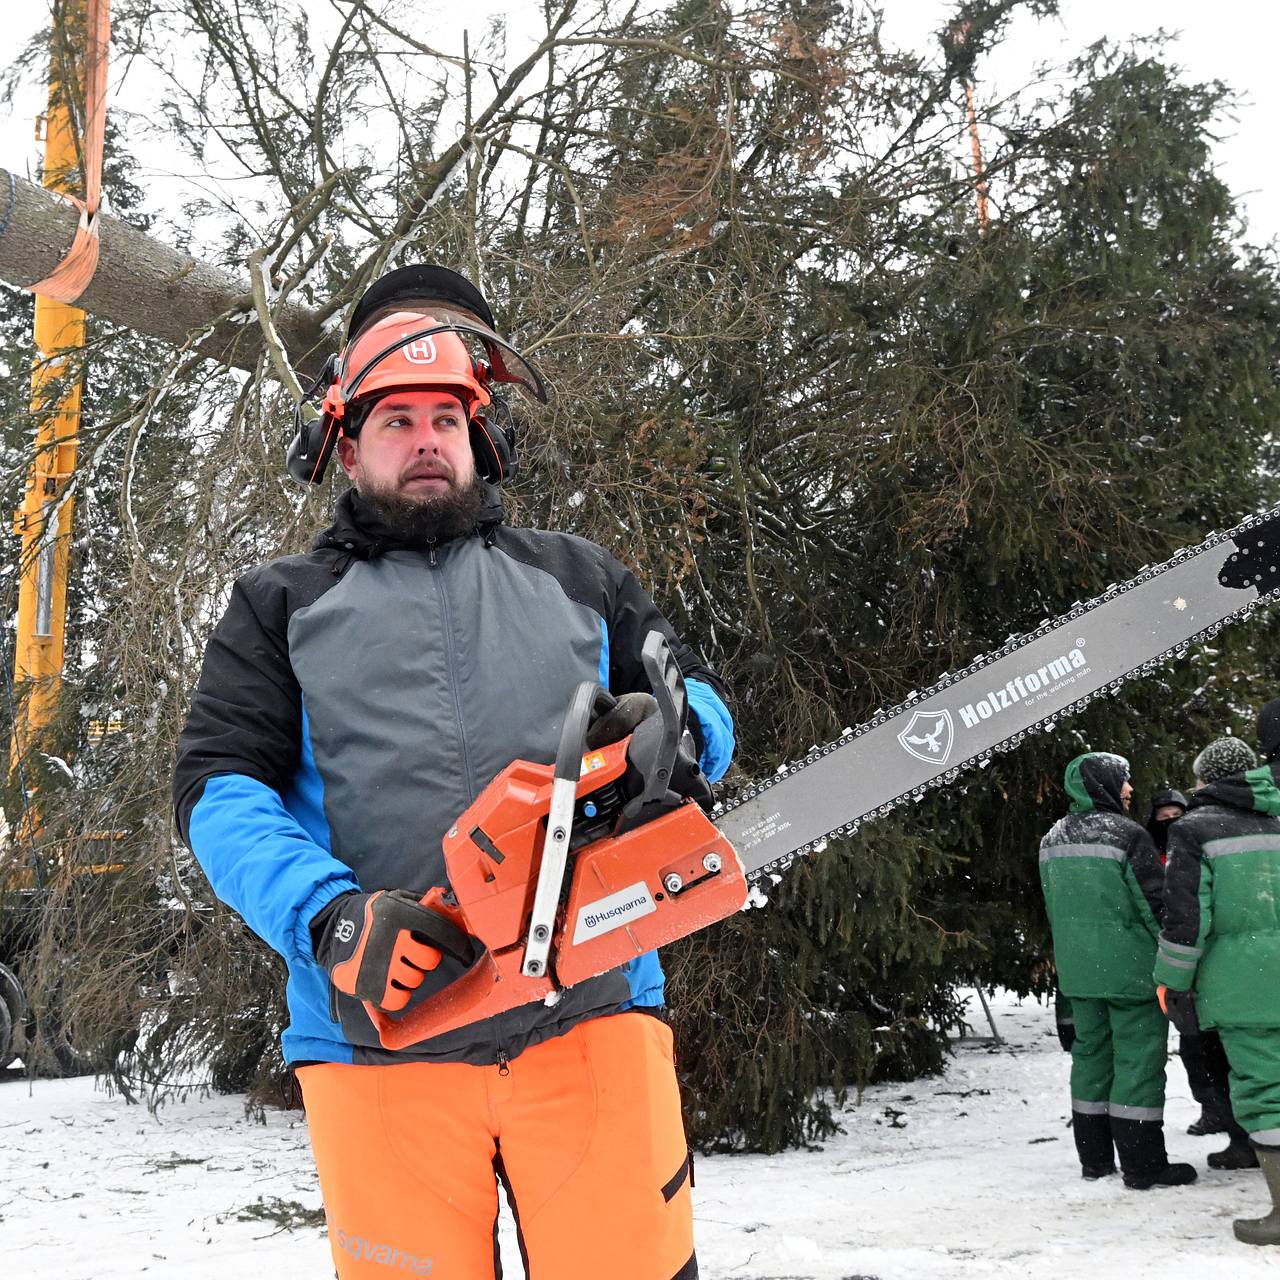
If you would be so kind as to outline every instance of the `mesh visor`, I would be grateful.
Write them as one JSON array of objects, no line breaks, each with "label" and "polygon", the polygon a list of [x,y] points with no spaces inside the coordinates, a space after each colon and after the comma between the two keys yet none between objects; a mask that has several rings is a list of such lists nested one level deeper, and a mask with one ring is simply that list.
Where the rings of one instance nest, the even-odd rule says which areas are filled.
[{"label": "mesh visor", "polygon": [[410,313],[422,316],[421,328],[425,330],[433,326],[447,326],[470,344],[477,341],[483,346],[495,382],[515,384],[542,403],[548,402],[545,384],[533,364],[474,313],[459,307],[433,301],[406,299],[396,299],[370,313],[361,326],[361,333],[380,318],[391,314]]}]

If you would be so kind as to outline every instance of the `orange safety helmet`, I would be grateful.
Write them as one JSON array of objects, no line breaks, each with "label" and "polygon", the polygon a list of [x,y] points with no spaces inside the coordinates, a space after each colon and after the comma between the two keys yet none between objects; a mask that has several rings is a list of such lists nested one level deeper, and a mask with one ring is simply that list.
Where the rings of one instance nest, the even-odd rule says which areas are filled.
[{"label": "orange safety helmet", "polygon": [[476,409],[491,404],[489,365],[473,356],[459,332],[420,312],[395,311],[369,324],[340,354],[337,378],[329,386],[322,408],[336,419],[347,435],[358,431],[357,415],[350,412],[358,405],[368,405],[392,390],[442,390],[456,393],[470,418]]},{"label": "orange safety helmet", "polygon": [[[353,314],[346,345],[337,357],[330,357],[310,393],[326,388],[319,414],[299,408],[285,464],[291,477],[305,484],[320,484],[339,435],[356,436],[374,402],[392,390],[435,389],[454,392],[465,407],[479,476],[495,484],[511,479],[516,469],[514,434],[505,406],[491,394],[494,382],[512,382],[545,404],[547,394],[537,370],[494,330],[486,302],[466,279],[443,268],[426,265],[395,270],[368,290]],[[489,422],[495,411],[500,415],[497,422]]]}]

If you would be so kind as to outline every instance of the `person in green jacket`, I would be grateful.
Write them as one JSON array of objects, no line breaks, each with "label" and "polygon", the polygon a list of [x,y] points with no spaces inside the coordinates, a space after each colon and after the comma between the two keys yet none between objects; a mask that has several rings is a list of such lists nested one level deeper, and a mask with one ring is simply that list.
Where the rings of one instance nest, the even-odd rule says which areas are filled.
[{"label": "person in green jacket", "polygon": [[[1246,1131],[1263,1170],[1273,1203],[1270,1212],[1260,1218],[1234,1221],[1235,1237],[1248,1244],[1280,1244],[1280,816],[1280,763],[1257,766],[1252,750],[1237,738],[1223,738],[1209,744],[1193,763],[1198,783],[1187,814],[1170,827],[1163,920],[1154,972],[1162,1004],[1176,1024],[1217,1027],[1230,1065],[1230,1097],[1236,1121]],[[1266,727],[1260,715],[1260,733],[1266,750]]]},{"label": "person in green jacket", "polygon": [[1131,792],[1128,761],[1113,753],[1091,752],[1072,759],[1064,776],[1071,807],[1041,841],[1039,870],[1052,934],[1060,990],[1069,1000],[1075,1026],[1071,1071],[1072,1125],[1083,1177],[1093,1179],[1113,1173],[1117,1154],[1126,1187],[1137,1189],[1187,1184],[1197,1177],[1191,1165],[1169,1163],[1164,1143],[1163,1118],[1168,1032],[1152,979],[1164,871],[1149,832],[1126,816]]}]

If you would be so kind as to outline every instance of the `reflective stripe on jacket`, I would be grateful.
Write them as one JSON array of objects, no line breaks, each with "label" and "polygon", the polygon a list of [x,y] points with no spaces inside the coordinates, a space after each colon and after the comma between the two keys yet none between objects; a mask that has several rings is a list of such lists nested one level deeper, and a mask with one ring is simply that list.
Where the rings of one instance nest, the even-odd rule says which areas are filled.
[{"label": "reflective stripe on jacket", "polygon": [[1200,1019],[1206,1026],[1280,1026],[1280,819],[1273,816],[1280,808],[1280,788],[1276,787],[1274,766],[1266,766],[1207,785],[1193,795],[1188,813],[1170,826],[1163,923],[1154,971],[1156,982],[1181,991],[1195,988]]}]

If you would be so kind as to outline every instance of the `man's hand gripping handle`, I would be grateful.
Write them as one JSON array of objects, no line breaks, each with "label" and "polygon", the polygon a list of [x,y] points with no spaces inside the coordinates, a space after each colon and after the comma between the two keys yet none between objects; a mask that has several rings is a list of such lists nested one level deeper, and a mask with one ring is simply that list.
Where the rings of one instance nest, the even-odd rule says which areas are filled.
[{"label": "man's hand gripping handle", "polygon": [[316,960],[327,970],[335,989],[385,1011],[399,1012],[405,1009],[446,955],[468,968],[474,957],[474,947],[468,936],[437,911],[432,910],[408,890],[379,891],[372,893],[350,893],[337,898],[312,921],[311,927]]}]

